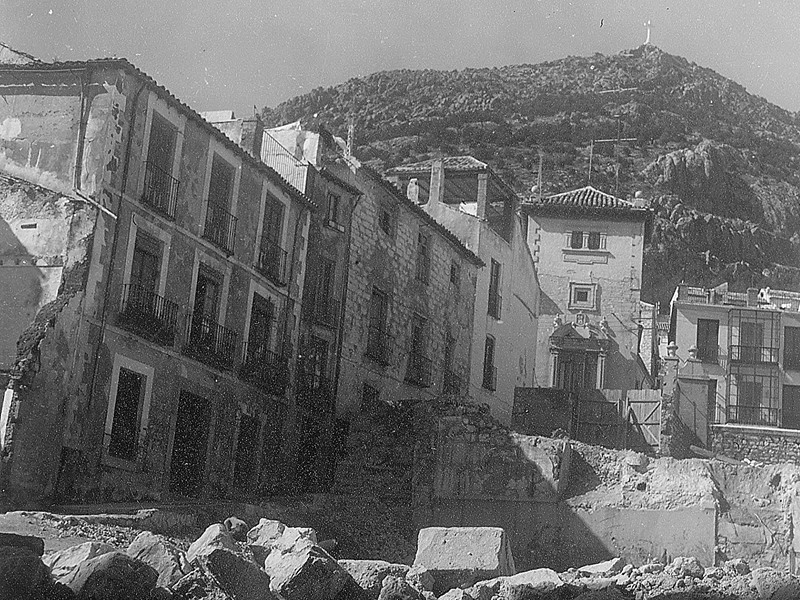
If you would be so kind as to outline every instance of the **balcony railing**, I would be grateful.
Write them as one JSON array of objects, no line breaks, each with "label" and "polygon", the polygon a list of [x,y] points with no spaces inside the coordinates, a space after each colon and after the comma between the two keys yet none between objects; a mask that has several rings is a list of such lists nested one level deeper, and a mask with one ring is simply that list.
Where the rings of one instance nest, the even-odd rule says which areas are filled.
[{"label": "balcony railing", "polygon": [[428,387],[431,383],[431,360],[419,353],[412,352],[408,357],[408,362],[406,370],[405,381],[414,385],[422,387]]},{"label": "balcony railing", "polygon": [[391,339],[388,333],[384,330],[369,326],[366,355],[378,363],[387,366],[390,362]]},{"label": "balcony railing", "polygon": [[123,327],[146,338],[163,345],[169,346],[173,345],[178,322],[179,306],[175,303],[170,301],[156,294],[151,290],[136,284],[125,284],[123,288],[123,297],[122,308],[118,316],[118,324]]},{"label": "balcony railing", "polygon": [[335,327],[337,323],[339,310],[339,303],[335,300],[331,298],[324,298],[326,299],[316,301],[314,305],[314,319],[316,323],[329,327]]},{"label": "balcony railing", "polygon": [[225,328],[212,319],[195,313],[188,318],[189,325],[186,345],[183,349],[183,353],[220,369],[230,369],[233,365],[237,352],[237,335],[235,331]]},{"label": "balcony railing", "polygon": [[288,359],[280,354],[269,350],[262,344],[254,344],[246,343],[244,350],[244,359],[239,369],[239,373],[242,378],[255,384],[276,396],[283,396],[288,386],[289,376]]},{"label": "balcony railing", "polygon": [[276,284],[282,286],[286,284],[286,274],[287,252],[281,248],[278,244],[265,241],[260,248],[257,261],[256,268],[259,272]]},{"label": "balcony railing", "polygon": [[727,422],[731,423],[753,425],[774,426],[778,426],[780,422],[780,410],[777,408],[773,408],[761,406],[733,405],[727,405]]},{"label": "balcony railing", "polygon": [[174,219],[179,185],[179,180],[175,179],[171,174],[160,166],[148,160],[145,165],[145,173],[144,188],[142,198],[142,202],[150,206],[170,219]]},{"label": "balcony railing", "polygon": [[497,366],[488,366],[484,368],[483,374],[483,378],[482,387],[488,390],[492,391],[496,391],[497,379]]},{"label": "balcony railing", "polygon": [[224,250],[229,253],[233,253],[236,225],[237,220],[226,208],[209,200],[203,237],[207,239]]},{"label": "balcony railing", "polygon": [[462,381],[458,374],[450,370],[447,370],[444,375],[443,386],[443,394],[448,395],[460,395],[463,393],[462,386],[463,386]]},{"label": "balcony railing", "polygon": [[778,363],[779,348],[775,347],[771,347],[743,345],[730,345],[730,360],[733,362],[741,362],[755,364],[768,363]]},{"label": "balcony railing", "polygon": [[497,319],[501,319],[502,305],[502,296],[498,293],[492,293],[490,292],[488,300],[488,314],[493,317]]}]

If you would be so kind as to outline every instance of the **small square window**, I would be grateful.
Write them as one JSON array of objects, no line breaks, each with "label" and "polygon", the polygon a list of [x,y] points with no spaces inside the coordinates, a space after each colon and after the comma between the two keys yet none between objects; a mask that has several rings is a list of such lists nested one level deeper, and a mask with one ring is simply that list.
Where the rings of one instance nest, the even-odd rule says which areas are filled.
[{"label": "small square window", "polygon": [[600,232],[589,232],[588,237],[588,249],[600,249],[601,245],[601,236]]},{"label": "small square window", "polygon": [[389,236],[393,235],[393,223],[392,214],[391,210],[385,207],[380,208],[379,222],[379,226],[381,230]]},{"label": "small square window", "polygon": [[569,309],[592,310],[596,310],[596,285],[592,284],[570,283]]},{"label": "small square window", "polygon": [[450,282],[454,287],[458,288],[460,284],[461,270],[460,264],[455,261],[452,261],[450,267]]},{"label": "small square window", "polygon": [[583,242],[584,232],[580,231],[573,231],[571,234],[570,243],[570,247],[574,249],[579,249],[583,247]]}]

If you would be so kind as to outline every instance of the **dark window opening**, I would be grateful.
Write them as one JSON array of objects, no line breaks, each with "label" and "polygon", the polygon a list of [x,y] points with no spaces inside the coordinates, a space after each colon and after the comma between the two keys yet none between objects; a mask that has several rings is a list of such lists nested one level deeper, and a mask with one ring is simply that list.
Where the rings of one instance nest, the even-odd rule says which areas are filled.
[{"label": "dark window opening", "polygon": [[488,306],[488,314],[496,319],[500,319],[501,315],[502,299],[500,292],[501,274],[501,264],[491,258]]},{"label": "dark window opening", "polygon": [[570,247],[574,249],[579,249],[583,247],[583,231],[573,231],[571,234]]},{"label": "dark window opening", "polygon": [[416,279],[427,284],[429,280],[430,264],[430,241],[427,236],[420,232],[418,235],[417,258],[416,267]]},{"label": "dark window opening", "polygon": [[601,234],[598,232],[588,232],[588,249],[599,249],[601,244]]},{"label": "dark window opening", "polygon": [[135,460],[137,456],[138,437],[145,376],[124,368],[120,368],[118,377],[111,434],[108,450],[109,455],[127,460]]},{"label": "dark window opening", "polygon": [[460,286],[461,272],[461,267],[459,263],[455,261],[452,261],[450,267],[450,282],[453,286],[457,288]]},{"label": "dark window opening", "polygon": [[483,375],[483,387],[489,390],[496,390],[497,378],[497,370],[494,364],[495,360],[495,340],[491,336],[487,336],[485,341]]},{"label": "dark window opening", "polygon": [[327,217],[330,222],[335,223],[339,223],[341,220],[341,196],[330,192],[327,195]]},{"label": "dark window opening", "polygon": [[240,419],[234,470],[234,484],[241,488],[248,488],[253,482],[254,477],[258,438],[259,422],[254,418],[243,414]]},{"label": "dark window opening", "polygon": [[698,359],[704,362],[716,362],[718,359],[718,342],[719,320],[698,319],[697,326],[697,335],[696,346],[698,351],[697,354]]},{"label": "dark window opening", "polygon": [[784,344],[784,367],[792,369],[800,369],[800,327],[785,327]]},{"label": "dark window opening", "polygon": [[393,234],[393,222],[392,213],[390,209],[384,207],[380,209],[379,222],[379,226],[383,232],[390,236],[394,235]]}]

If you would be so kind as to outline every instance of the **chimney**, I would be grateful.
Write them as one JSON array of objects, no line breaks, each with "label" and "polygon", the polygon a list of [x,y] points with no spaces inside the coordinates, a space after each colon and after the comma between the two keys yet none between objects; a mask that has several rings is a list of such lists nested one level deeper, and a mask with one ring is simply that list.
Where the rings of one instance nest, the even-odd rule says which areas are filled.
[{"label": "chimney", "polygon": [[407,196],[410,200],[416,204],[419,204],[419,186],[417,178],[411,178],[408,183],[406,192]]},{"label": "chimney", "polygon": [[443,159],[439,158],[434,161],[431,168],[431,175],[429,195],[429,202],[432,203],[443,201],[445,178]]},{"label": "chimney", "polygon": [[758,303],[759,289],[757,288],[747,288],[747,307],[757,307]]},{"label": "chimney", "polygon": [[488,173],[484,172],[478,174],[477,193],[477,217],[482,220],[486,220],[487,207],[488,185]]},{"label": "chimney", "polygon": [[259,159],[261,158],[261,151],[264,132],[264,126],[259,116],[255,115],[254,117],[246,118],[242,120],[242,126],[240,146],[253,156]]}]

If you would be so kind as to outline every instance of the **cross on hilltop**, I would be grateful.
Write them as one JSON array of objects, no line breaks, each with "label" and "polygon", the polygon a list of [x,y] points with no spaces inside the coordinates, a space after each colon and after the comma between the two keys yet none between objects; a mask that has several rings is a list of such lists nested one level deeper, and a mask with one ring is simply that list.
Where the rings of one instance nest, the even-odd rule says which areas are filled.
[{"label": "cross on hilltop", "polygon": [[650,20],[648,20],[644,25],[647,29],[647,34],[646,39],[644,43],[644,45],[648,45],[650,44],[651,32],[652,25]]}]

